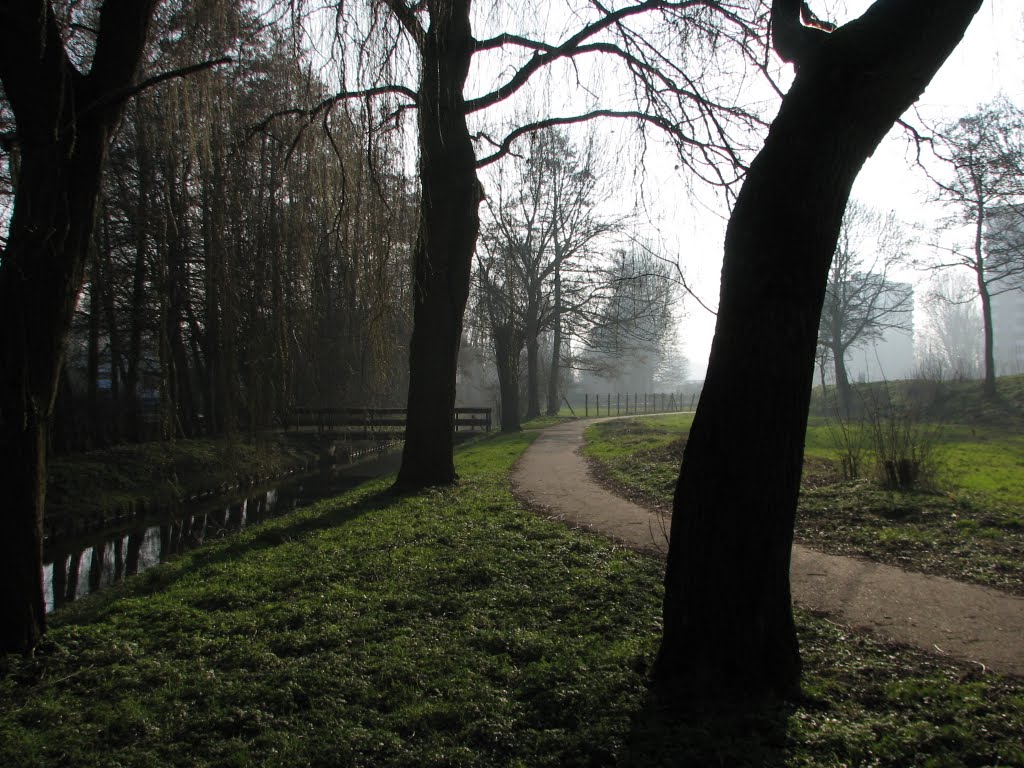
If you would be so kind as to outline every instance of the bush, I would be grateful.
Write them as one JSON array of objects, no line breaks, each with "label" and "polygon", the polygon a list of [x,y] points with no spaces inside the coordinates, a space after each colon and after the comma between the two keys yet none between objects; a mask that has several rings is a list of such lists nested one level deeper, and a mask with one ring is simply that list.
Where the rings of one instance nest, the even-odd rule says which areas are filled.
[{"label": "bush", "polygon": [[941,435],[942,427],[927,420],[927,407],[920,403],[896,402],[890,395],[889,388],[871,388],[861,395],[862,405],[858,419],[845,416],[836,407],[834,417],[826,423],[834,448],[839,455],[840,471],[844,480],[854,480],[862,476],[865,455],[869,449],[874,456],[878,483],[888,489],[909,490],[929,487],[935,475],[935,449]]}]

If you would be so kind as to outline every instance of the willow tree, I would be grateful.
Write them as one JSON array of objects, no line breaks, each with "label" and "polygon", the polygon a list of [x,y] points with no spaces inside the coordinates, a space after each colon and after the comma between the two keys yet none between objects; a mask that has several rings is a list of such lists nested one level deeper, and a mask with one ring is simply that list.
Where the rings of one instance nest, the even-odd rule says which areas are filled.
[{"label": "willow tree", "polygon": [[780,58],[795,65],[797,71],[763,146],[748,171],[727,227],[719,311],[704,389],[690,433],[676,489],[665,584],[663,638],[652,675],[663,689],[696,697],[745,697],[758,694],[794,695],[800,688],[800,658],[790,598],[790,557],[819,322],[829,267],[854,179],[865,162],[900,116],[913,104],[962,37],[982,0],[876,0],[861,16],[832,31],[801,24],[802,0],[773,0],[772,9],[773,47]]},{"label": "willow tree", "polygon": [[0,259],[0,459],[7,496],[0,519],[4,531],[0,545],[0,651],[26,651],[35,646],[45,627],[45,608],[41,581],[42,519],[45,496],[47,427],[52,415],[66,339],[84,275],[102,169],[110,138],[133,84],[156,0],[106,0],[96,9],[95,18],[78,19],[77,29],[95,29],[94,41],[83,50],[67,47],[51,3],[25,1],[5,4],[0,14],[0,77],[15,120],[14,202],[8,238]]},{"label": "willow tree", "polygon": [[[739,158],[736,126],[750,127],[758,119],[734,103],[733,94],[716,79],[715,58],[736,50],[753,67],[759,66],[756,32],[762,21],[759,16],[744,17],[735,5],[714,0],[652,1],[592,5],[570,9],[579,26],[551,41],[544,30],[531,31],[539,16],[510,5],[489,6],[472,17],[470,0],[384,0],[379,4],[338,6],[336,18],[342,74],[350,76],[346,89],[307,111],[312,119],[342,99],[378,100],[382,127],[396,124],[409,109],[417,112],[420,196],[419,231],[413,254],[413,316],[406,438],[397,487],[414,488],[454,482],[453,435],[457,361],[483,193],[476,171],[510,153],[518,139],[540,129],[601,118],[627,118],[664,131],[679,151],[682,164],[720,184],[734,178]],[[515,112],[500,106],[538,82],[559,63],[567,66],[562,83],[578,82],[585,67],[610,67],[628,82],[636,97],[628,109],[601,103],[594,95],[601,89],[581,83],[565,112],[518,124],[506,120],[497,130],[484,125],[484,116]],[[473,35],[473,23],[496,33],[482,39]],[[471,64],[480,58],[479,77],[469,80]],[[479,95],[466,94],[470,85]]]}]

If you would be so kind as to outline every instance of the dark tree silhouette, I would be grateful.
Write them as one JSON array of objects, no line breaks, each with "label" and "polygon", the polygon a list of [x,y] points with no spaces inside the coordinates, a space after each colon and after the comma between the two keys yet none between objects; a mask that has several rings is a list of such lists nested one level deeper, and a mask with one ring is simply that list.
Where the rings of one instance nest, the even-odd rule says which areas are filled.
[{"label": "dark tree silhouette", "polygon": [[46,476],[46,438],[64,355],[65,342],[84,275],[103,163],[111,136],[133,84],[155,0],[106,0],[99,9],[89,72],[83,75],[65,46],[51,3],[6,3],[0,13],[0,76],[15,119],[14,151],[17,155],[14,202],[8,240],[0,258],[0,461],[7,498],[0,523],[4,531],[0,545],[0,651],[29,651],[45,629],[45,611],[41,580],[42,523]]},{"label": "dark tree silhouette", "polygon": [[830,33],[801,23],[802,0],[773,0],[773,45],[780,57],[796,65],[796,77],[742,186],[727,229],[719,313],[706,381],[685,452],[675,496],[664,600],[664,634],[652,675],[662,691],[702,698],[792,695],[799,693],[801,664],[792,610],[789,575],[791,548],[818,329],[828,270],[853,182],[862,165],[895,122],[918,97],[961,38],[982,0],[876,0],[864,14]]}]

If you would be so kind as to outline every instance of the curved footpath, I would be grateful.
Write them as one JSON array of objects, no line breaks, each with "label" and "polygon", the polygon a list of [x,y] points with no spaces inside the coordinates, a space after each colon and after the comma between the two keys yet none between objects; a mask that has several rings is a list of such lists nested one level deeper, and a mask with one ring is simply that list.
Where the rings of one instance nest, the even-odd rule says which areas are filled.
[{"label": "curved footpath", "polygon": [[[869,630],[894,641],[961,658],[1004,673],[1024,675],[1024,600],[990,589],[908,571],[855,558],[822,554],[797,544],[793,548],[791,577],[794,600],[805,608],[824,611],[846,625]],[[630,547],[664,558],[667,551],[668,521],[661,516],[608,492],[590,476],[585,459],[579,455],[584,429],[596,419],[566,422],[546,429],[521,458],[511,476],[517,496],[573,526],[588,529],[614,539]]]}]

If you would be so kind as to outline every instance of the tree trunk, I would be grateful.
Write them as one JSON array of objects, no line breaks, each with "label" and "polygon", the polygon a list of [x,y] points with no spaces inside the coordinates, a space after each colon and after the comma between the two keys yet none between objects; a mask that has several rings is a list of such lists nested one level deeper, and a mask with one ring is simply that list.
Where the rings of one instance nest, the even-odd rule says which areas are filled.
[{"label": "tree trunk", "polygon": [[556,416],[560,409],[560,356],[562,343],[561,324],[561,282],[560,271],[557,266],[554,273],[554,292],[552,347],[551,363],[547,390],[547,406],[546,415],[551,416]]},{"label": "tree trunk", "polygon": [[103,276],[99,259],[94,258],[90,277],[87,355],[87,412],[88,410],[86,445],[88,449],[96,449],[104,444],[99,438],[102,422],[100,412],[98,387],[99,371],[99,349],[101,300],[99,294],[103,280]]},{"label": "tree trunk", "polygon": [[473,42],[469,19],[469,0],[450,0],[443,12],[431,11],[431,23],[424,40],[418,110],[420,150],[420,224],[414,252],[414,298],[413,329],[410,344],[410,376],[405,444],[396,486],[405,489],[453,483],[456,479],[453,456],[455,387],[458,352],[471,274],[471,262],[478,234],[481,190],[476,173],[474,152],[466,122],[462,92],[471,59]]},{"label": "tree trunk", "polygon": [[521,430],[519,407],[519,358],[523,343],[523,336],[521,332],[517,332],[513,323],[508,323],[492,327],[492,334],[494,342],[496,366],[499,384],[501,411],[500,419],[502,432],[517,432]]},{"label": "tree trunk", "polygon": [[526,332],[527,368],[527,407],[525,416],[527,420],[534,419],[540,416],[539,382],[540,361],[539,346],[539,331],[537,322],[528,320]]},{"label": "tree trunk", "polygon": [[42,583],[42,526],[46,478],[46,438],[63,361],[65,344],[85,270],[102,168],[110,133],[120,114],[123,102],[105,100],[131,83],[141,54],[154,0],[107,0],[100,10],[96,50],[89,76],[82,76],[67,58],[50,4],[22,3],[6,7],[0,31],[0,78],[15,118],[20,159],[8,242],[0,258],[0,467],[0,483],[8,492],[0,518],[0,652],[28,652],[45,631],[45,607]]},{"label": "tree trunk", "polygon": [[131,322],[125,383],[125,399],[127,403],[126,432],[129,439],[141,442],[144,436],[142,404],[140,393],[140,367],[142,363],[142,345],[147,306],[146,287],[150,229],[152,225],[149,214],[148,195],[152,175],[150,171],[150,149],[146,132],[146,122],[141,105],[137,103],[135,111],[136,160],[138,165],[138,194],[134,225],[136,253],[133,268],[131,302]]},{"label": "tree trunk", "polygon": [[984,205],[979,204],[976,216],[976,227],[974,248],[975,256],[974,268],[982,310],[984,369],[983,392],[984,397],[989,400],[994,400],[997,394],[994,349],[994,333],[991,302],[991,295],[988,288],[988,280],[985,267],[986,263],[983,247],[983,236],[985,217]]},{"label": "tree trunk", "polygon": [[851,396],[850,385],[845,362],[845,348],[834,346],[832,350],[835,377],[837,408],[840,415],[844,418],[849,418]]},{"label": "tree trunk", "polygon": [[[775,47],[788,58],[798,57],[798,72],[737,199],[726,235],[720,306],[706,381],[687,445],[676,491],[665,582],[664,635],[652,676],[665,692],[703,698],[793,695],[799,692],[800,660],[791,603],[788,572],[819,321],[828,272],[852,183],[864,162],[899,116],[914,102],[961,37],[982,0],[879,0],[861,17],[827,36],[799,25],[800,1],[774,0]],[[735,435],[744,434],[744,455],[737,457]]]}]

